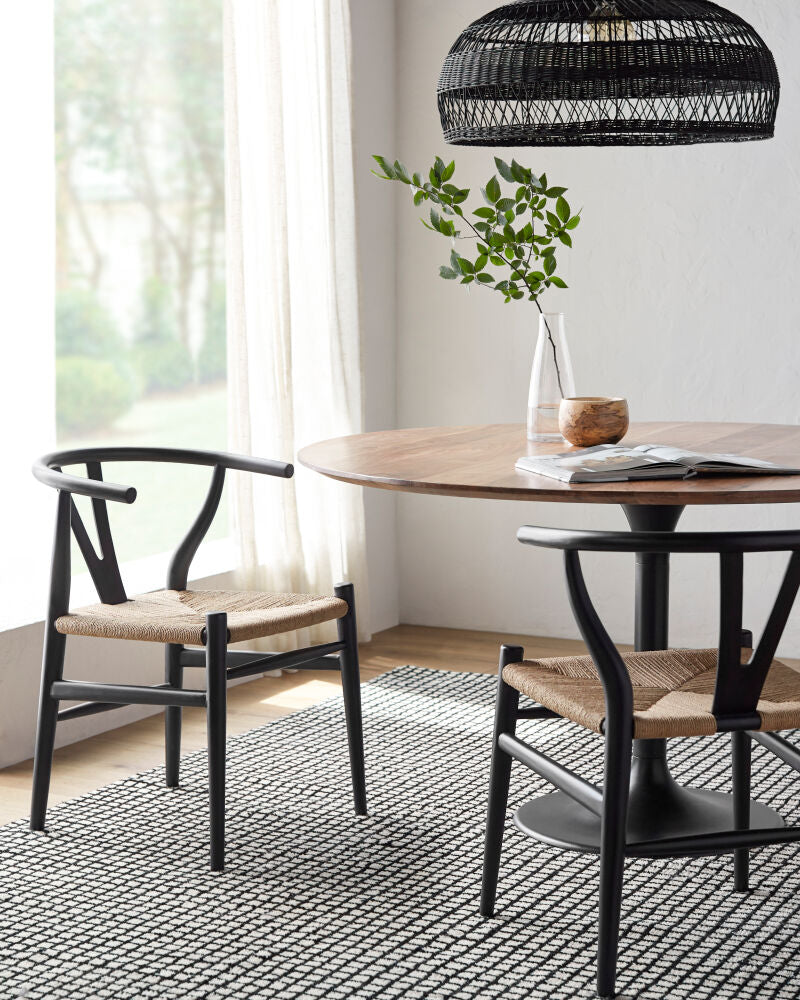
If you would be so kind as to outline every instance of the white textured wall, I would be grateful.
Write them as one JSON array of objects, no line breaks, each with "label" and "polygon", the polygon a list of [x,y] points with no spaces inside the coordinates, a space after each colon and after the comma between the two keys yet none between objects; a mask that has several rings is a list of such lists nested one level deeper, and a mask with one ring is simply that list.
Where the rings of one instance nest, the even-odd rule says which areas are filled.
[{"label": "white textured wall", "polygon": [[[570,204],[585,211],[565,273],[571,290],[553,294],[548,306],[566,312],[578,393],[627,395],[634,419],[748,420],[791,423],[800,421],[800,297],[798,232],[800,141],[800,7],[795,0],[729,0],[729,5],[760,29],[775,54],[783,84],[776,139],[769,142],[675,148],[516,150],[517,159],[570,189]],[[522,522],[610,528],[625,524],[620,509],[406,496],[400,501],[401,619],[406,622],[570,636],[576,633],[565,597],[558,556],[519,546],[514,533]],[[412,206],[401,199],[398,248],[398,409],[400,426],[523,421],[536,322],[535,309],[529,302],[505,306],[495,293],[466,290],[437,278],[437,267],[448,255],[443,239],[423,229]],[[435,103],[436,80],[445,54],[462,27],[492,7],[492,0],[464,0],[443,4],[427,0],[403,0],[398,6],[398,142],[392,152],[414,170],[429,164],[436,153],[457,158],[456,182],[478,188],[493,171],[492,150],[444,146]],[[673,641],[713,642],[716,626],[715,567],[709,559],[674,560]],[[599,605],[620,641],[632,638],[632,557],[587,558]],[[685,529],[799,526],[800,509],[791,507],[732,507],[688,510],[681,524]],[[775,559],[755,556],[749,560],[748,622],[760,623],[777,586]],[[784,652],[800,655],[800,615],[795,614]]]}]

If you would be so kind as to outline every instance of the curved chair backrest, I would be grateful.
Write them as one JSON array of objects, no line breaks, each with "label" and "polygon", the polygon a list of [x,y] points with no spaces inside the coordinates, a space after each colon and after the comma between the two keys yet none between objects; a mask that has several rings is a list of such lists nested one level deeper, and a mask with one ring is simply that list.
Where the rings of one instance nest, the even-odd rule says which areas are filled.
[{"label": "curved chair backrest", "polygon": [[[291,464],[226,453],[164,448],[110,447],[80,449],[50,453],[36,461],[32,470],[35,477],[59,492],[50,598],[51,612],[57,615],[66,612],[69,599],[69,537],[71,528],[91,576],[101,603],[118,604],[127,600],[114,547],[107,511],[107,500],[129,504],[136,500],[136,488],[103,481],[102,464],[108,462],[148,462],[197,465],[213,468],[209,492],[196,519],[176,550],[168,569],[167,588],[185,590],[192,560],[212,522],[221,498],[226,470],[230,469],[289,478],[295,473]],[[73,499],[73,494],[90,497],[100,551],[96,551]],[[63,467],[85,464],[87,477],[64,473]]]},{"label": "curved chair backrest", "polygon": [[[717,670],[712,710],[720,730],[759,728],[758,701],[800,587],[800,531],[701,533],[677,532],[621,532],[577,531],[525,526],[518,530],[518,538],[522,543],[563,550],[571,605],[582,634],[599,672],[605,690],[613,684],[618,693],[631,690],[624,664],[595,610],[585,585],[579,555],[581,551],[648,553],[715,553],[720,557],[720,619]],[[789,552],[790,557],[776,600],[759,642],[747,663],[742,663],[743,555],[757,552]]]}]

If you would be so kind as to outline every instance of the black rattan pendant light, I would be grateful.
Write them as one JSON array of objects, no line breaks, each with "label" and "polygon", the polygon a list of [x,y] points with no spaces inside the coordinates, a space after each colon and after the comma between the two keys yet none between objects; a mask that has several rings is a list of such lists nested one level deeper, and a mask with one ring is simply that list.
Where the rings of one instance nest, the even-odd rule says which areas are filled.
[{"label": "black rattan pendant light", "polygon": [[708,0],[519,0],[501,6],[467,27],[447,55],[439,82],[438,102],[445,139],[452,144],[489,146],[580,145],[664,145],[765,139],[772,137],[779,96],[779,80],[773,56],[756,31],[737,15]]}]

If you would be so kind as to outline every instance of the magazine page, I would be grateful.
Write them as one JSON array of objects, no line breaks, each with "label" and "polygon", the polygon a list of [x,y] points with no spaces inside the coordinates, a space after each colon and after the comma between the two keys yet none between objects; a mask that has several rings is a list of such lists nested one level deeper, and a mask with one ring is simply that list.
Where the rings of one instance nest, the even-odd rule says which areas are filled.
[{"label": "magazine page", "polygon": [[781,472],[796,472],[797,470],[787,469],[769,461],[731,454],[708,454],[697,464],[697,468],[707,468],[712,469],[717,466],[731,466],[757,470]]},{"label": "magazine page", "polygon": [[653,471],[657,468],[674,467],[674,463],[664,461],[657,457],[634,449],[613,445],[600,445],[594,447],[547,456],[523,456],[517,463],[519,468],[567,481],[591,481],[613,476],[624,480],[626,473],[634,474],[643,470]]},{"label": "magazine page", "polygon": [[694,468],[706,461],[708,457],[700,454],[676,447],[665,445],[644,444],[635,447],[632,451],[650,456],[660,461],[679,464],[690,468]]},{"label": "magazine page", "polygon": [[666,445],[645,445],[637,446],[634,450],[666,462],[672,462],[703,471],[742,470],[791,473],[797,470],[787,469],[769,461],[728,453],[711,453],[705,455]]}]

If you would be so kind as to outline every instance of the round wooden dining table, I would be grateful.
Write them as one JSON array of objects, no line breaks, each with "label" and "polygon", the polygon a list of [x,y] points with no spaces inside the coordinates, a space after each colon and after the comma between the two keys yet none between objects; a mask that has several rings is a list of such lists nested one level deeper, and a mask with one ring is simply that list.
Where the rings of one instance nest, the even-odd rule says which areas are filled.
[{"label": "round wooden dining table", "polygon": [[[674,531],[686,505],[768,504],[800,502],[800,475],[755,475],[571,485],[515,469],[519,456],[551,454],[567,450],[565,443],[528,442],[524,425],[498,425],[414,428],[367,433],[319,442],[303,448],[298,455],[300,463],[333,479],[357,485],[397,491],[455,497],[565,503],[621,505],[632,531]],[[730,828],[733,812],[731,795],[678,785],[668,770],[666,740],[635,740],[629,811],[629,837],[634,840],[717,832]],[[627,446],[662,443],[701,453],[734,453],[800,469],[800,427],[791,425],[708,422],[632,423],[623,443]],[[668,648],[669,556],[665,554],[636,555],[635,649],[651,650]],[[593,851],[599,850],[599,819],[557,791],[541,809],[521,809],[531,835],[562,847]],[[763,827],[784,825],[780,816],[760,803],[752,802],[751,821]]]}]

